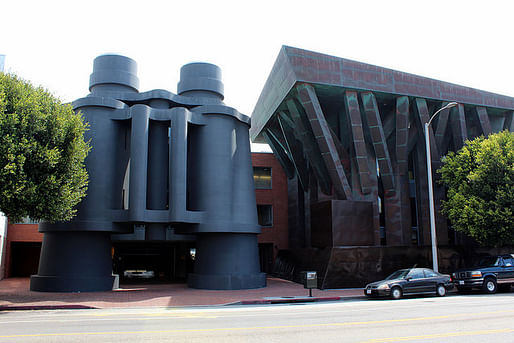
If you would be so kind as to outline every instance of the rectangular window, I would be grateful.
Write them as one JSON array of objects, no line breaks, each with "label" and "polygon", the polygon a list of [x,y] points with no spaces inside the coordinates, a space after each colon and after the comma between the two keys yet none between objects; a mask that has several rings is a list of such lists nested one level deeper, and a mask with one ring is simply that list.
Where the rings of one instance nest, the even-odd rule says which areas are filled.
[{"label": "rectangular window", "polygon": [[255,188],[258,189],[271,189],[272,187],[272,180],[271,167],[254,167],[253,170],[254,176],[254,180]]},{"label": "rectangular window", "polygon": [[263,227],[269,227],[273,226],[273,216],[272,205],[257,205],[258,220],[259,224]]}]

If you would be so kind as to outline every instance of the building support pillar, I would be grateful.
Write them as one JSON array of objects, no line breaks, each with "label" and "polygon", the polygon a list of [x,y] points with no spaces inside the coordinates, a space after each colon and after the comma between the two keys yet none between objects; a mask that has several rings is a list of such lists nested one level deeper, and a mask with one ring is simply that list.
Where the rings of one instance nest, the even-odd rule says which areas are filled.
[{"label": "building support pillar", "polygon": [[342,164],[334,142],[327,122],[325,118],[314,89],[310,84],[303,84],[297,87],[298,96],[309,120],[310,125],[323,159],[336,194],[338,199],[345,200],[345,199],[352,200],[351,190]]},{"label": "building support pillar", "polygon": [[360,187],[363,194],[367,194],[371,193],[372,189],[369,170],[367,153],[363,130],[361,115],[359,105],[357,92],[353,91],[346,91],[344,97],[345,106],[346,112],[351,129],[353,145],[355,152],[356,165],[359,177]]}]

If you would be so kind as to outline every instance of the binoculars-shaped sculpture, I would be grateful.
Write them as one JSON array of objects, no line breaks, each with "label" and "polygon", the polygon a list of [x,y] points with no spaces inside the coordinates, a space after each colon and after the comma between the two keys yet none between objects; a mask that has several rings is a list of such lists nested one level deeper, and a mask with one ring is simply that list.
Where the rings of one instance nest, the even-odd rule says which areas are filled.
[{"label": "binoculars-shaped sculpture", "polygon": [[220,69],[215,65],[204,63],[193,63],[182,66],[177,95],[164,90],[156,90],[138,93],[137,63],[127,57],[115,55],[103,55],[96,58],[90,80],[90,95],[73,102],[74,110],[81,111],[89,126],[85,139],[90,141],[92,148],[86,160],[89,179],[87,195],[78,206],[78,214],[72,221],[59,223],[41,223],[39,229],[44,235],[38,274],[32,276],[30,289],[38,291],[100,291],[113,289],[111,245],[111,234],[132,233],[135,224],[145,224],[147,240],[165,240],[167,226],[173,227],[176,233],[196,234],[196,254],[194,272],[188,276],[189,287],[209,289],[244,289],[264,287],[266,283],[265,274],[260,272],[257,238],[260,228],[258,224],[249,139],[250,119],[222,102],[224,95]]}]

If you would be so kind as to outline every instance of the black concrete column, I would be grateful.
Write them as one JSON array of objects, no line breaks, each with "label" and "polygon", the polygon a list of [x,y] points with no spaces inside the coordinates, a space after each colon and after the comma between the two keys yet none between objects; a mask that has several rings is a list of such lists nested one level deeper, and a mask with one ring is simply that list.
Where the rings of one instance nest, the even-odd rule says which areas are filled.
[{"label": "black concrete column", "polygon": [[[148,160],[147,185],[147,209],[152,210],[167,210],[168,204],[168,196],[167,192],[168,184],[168,166],[169,162],[168,135],[168,121],[157,121],[151,120],[149,127]],[[156,223],[147,223],[145,229],[145,240],[166,240],[166,224]]]},{"label": "black concrete column", "polygon": [[112,289],[113,283],[110,234],[106,232],[75,232],[46,232],[43,239],[38,274],[31,277],[30,287],[31,291],[72,292],[103,291]]},{"label": "black concrete column", "polygon": [[265,274],[260,272],[258,245],[257,244],[257,235],[253,234],[229,233],[203,233],[197,235],[196,251],[195,272],[188,275],[188,285],[193,288],[206,289],[231,290],[256,288],[265,286]]}]

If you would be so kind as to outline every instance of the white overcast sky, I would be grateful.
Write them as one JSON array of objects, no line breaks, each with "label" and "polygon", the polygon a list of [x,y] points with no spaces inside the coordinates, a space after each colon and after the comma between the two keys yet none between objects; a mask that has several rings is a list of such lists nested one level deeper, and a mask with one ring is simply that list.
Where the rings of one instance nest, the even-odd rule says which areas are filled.
[{"label": "white overcast sky", "polygon": [[175,93],[181,65],[195,61],[215,63],[222,68],[226,104],[250,115],[282,45],[288,45],[381,66],[506,95],[514,96],[514,1],[488,1],[443,1],[385,1],[327,1],[323,0],[269,1],[201,1],[187,0],[173,1],[131,0],[41,1],[8,0],[0,2],[0,54],[6,55],[5,69],[48,89],[64,101],[70,101],[87,95],[93,59],[100,54],[115,53],[133,58],[138,64],[140,91],[161,88]]}]

